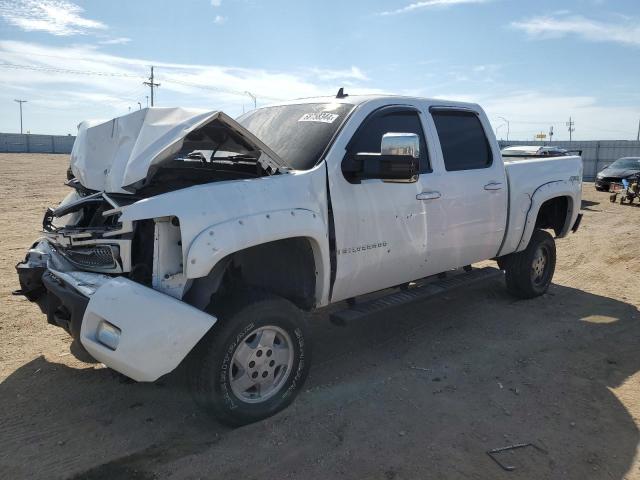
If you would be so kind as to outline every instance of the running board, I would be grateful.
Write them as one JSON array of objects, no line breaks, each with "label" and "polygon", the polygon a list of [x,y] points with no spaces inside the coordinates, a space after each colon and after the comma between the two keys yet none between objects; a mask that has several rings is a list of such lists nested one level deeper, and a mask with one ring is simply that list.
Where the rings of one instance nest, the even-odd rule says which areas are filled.
[{"label": "running board", "polygon": [[335,312],[330,315],[330,321],[341,326],[348,321],[356,320],[388,309],[433,297],[469,285],[503,276],[502,270],[492,267],[485,267],[449,276],[422,285],[392,293],[386,296],[357,303],[350,307],[340,311]]}]

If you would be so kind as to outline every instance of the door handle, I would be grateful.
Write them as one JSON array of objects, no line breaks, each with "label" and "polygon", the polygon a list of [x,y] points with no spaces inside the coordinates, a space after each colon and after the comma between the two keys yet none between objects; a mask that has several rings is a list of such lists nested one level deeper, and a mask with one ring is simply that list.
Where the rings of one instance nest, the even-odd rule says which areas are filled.
[{"label": "door handle", "polygon": [[436,191],[426,191],[428,192],[423,192],[416,195],[416,199],[419,200],[433,200],[438,199],[441,197],[441,193]]},{"label": "door handle", "polygon": [[484,188],[486,190],[491,191],[500,190],[503,188],[503,184],[499,182],[492,182],[490,183],[485,185]]}]

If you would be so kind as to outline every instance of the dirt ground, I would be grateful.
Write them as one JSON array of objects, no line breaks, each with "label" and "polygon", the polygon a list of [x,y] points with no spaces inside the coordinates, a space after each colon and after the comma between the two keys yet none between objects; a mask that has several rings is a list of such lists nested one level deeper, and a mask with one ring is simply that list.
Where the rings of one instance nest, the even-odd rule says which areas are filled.
[{"label": "dirt ground", "polygon": [[[1,154],[0,159],[0,427],[0,478],[120,478],[365,479],[640,479],[638,452],[640,412],[640,208],[608,203],[608,194],[596,192],[591,183],[584,183],[584,220],[578,233],[558,242],[558,265],[550,293],[530,301],[517,301],[507,295],[500,279],[340,327],[328,323],[326,313],[314,315],[314,362],[305,390],[289,409],[265,421],[234,430],[223,427],[197,410],[184,389],[179,372],[153,384],[132,384],[100,365],[83,362],[70,353],[71,340],[61,329],[48,325],[36,305],[10,293],[18,287],[14,266],[38,234],[43,211],[63,198],[67,156]],[[485,453],[490,449],[528,442],[537,445],[499,454],[501,460],[517,469],[506,472]]]}]

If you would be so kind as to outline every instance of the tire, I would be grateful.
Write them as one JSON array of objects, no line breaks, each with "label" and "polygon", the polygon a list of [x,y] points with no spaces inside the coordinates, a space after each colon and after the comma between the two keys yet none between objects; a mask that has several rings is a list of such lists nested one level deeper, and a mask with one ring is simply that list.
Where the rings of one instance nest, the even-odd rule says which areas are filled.
[{"label": "tire", "polygon": [[548,289],[554,275],[556,260],[556,250],[554,238],[547,232],[543,230],[535,230],[526,249],[520,252],[509,255],[508,260],[505,264],[505,275],[507,290],[516,297],[524,299],[530,299],[544,294]]},{"label": "tire", "polygon": [[289,301],[273,295],[261,293],[249,293],[234,297],[222,307],[217,309],[213,306],[208,310],[218,318],[217,324],[199,343],[191,353],[187,368],[191,391],[197,403],[221,422],[233,426],[240,426],[262,420],[282,410],[290,404],[301,389],[310,369],[311,357],[311,344],[304,313]]}]

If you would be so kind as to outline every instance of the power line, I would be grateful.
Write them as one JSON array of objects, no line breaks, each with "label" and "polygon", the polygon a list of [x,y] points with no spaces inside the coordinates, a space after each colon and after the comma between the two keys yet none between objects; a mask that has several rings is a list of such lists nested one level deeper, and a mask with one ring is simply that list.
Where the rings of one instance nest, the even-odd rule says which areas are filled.
[{"label": "power line", "polygon": [[[46,66],[37,66],[16,64],[4,62],[0,64],[0,68],[19,69],[52,73],[98,76],[130,78],[146,78],[141,75],[123,73],[70,69]],[[204,85],[175,79],[165,79],[164,82],[187,86],[215,92],[241,96],[249,96],[254,103],[254,107],[257,106],[257,98],[274,101],[284,101],[287,99],[272,97],[247,91],[234,90]],[[149,77],[148,81],[143,81],[144,84],[149,86],[153,90],[150,83],[154,83],[154,86],[160,86],[154,82],[155,76],[153,78]],[[152,99],[151,106],[154,104],[152,91]]]},{"label": "power line", "polygon": [[279,101],[286,101],[286,99],[272,97],[247,91],[234,90],[211,86],[194,83],[180,80],[172,79],[165,79],[164,82],[167,83],[172,83],[216,92],[229,94],[241,96],[249,96],[255,105],[257,98],[268,100]]},{"label": "power line", "polygon": [[0,63],[0,67],[14,69],[21,69],[35,71],[40,71],[50,73],[57,73],[70,74],[83,75],[98,76],[113,77],[136,78],[145,78],[140,75],[136,75],[116,72],[107,72],[97,71],[81,70],[69,69],[46,66],[37,66],[16,64],[4,62]]}]

